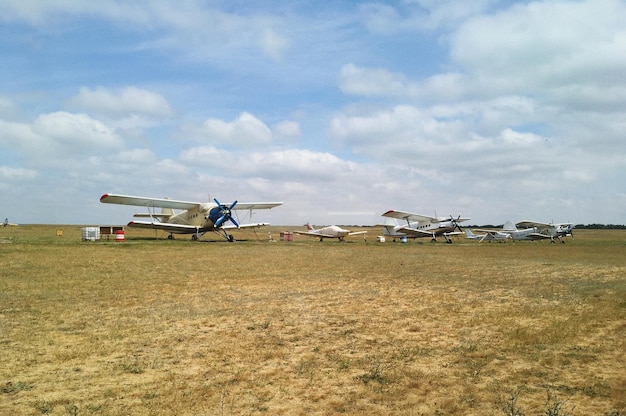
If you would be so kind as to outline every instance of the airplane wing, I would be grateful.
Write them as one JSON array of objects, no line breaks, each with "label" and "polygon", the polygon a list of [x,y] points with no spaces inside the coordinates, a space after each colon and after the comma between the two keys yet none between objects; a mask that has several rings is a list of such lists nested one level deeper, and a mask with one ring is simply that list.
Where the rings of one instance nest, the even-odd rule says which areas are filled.
[{"label": "airplane wing", "polygon": [[356,232],[351,232],[348,234],[349,236],[365,234],[368,232],[366,231],[354,231]]},{"label": "airplane wing", "polygon": [[271,225],[268,223],[251,223],[247,224],[239,224],[239,227],[236,226],[231,224],[232,225],[224,225],[219,228],[228,230],[233,229],[254,228],[266,226],[267,226]]},{"label": "airplane wing", "polygon": [[386,212],[381,216],[392,218],[411,221],[417,221],[421,222],[432,221],[438,221],[438,218],[405,212],[401,211],[394,210],[390,210]]},{"label": "airplane wing", "polygon": [[532,233],[528,235],[527,238],[533,240],[551,239],[553,238],[549,235],[538,233]]},{"label": "airplane wing", "polygon": [[[137,206],[167,208],[186,210],[201,205],[200,201],[198,202],[175,200],[164,198],[154,198],[133,196],[113,194],[108,193],[101,196],[100,202],[116,204]],[[238,202],[231,210],[245,210],[268,209],[282,205],[282,202]]]},{"label": "airplane wing", "polygon": [[295,234],[312,237],[336,238],[337,236],[335,235],[327,234],[316,231],[311,232],[293,231]]},{"label": "airplane wing", "polygon": [[[152,198],[132,196],[125,195],[109,194],[108,193],[101,196],[100,201],[102,203],[108,203],[126,205],[150,207],[168,208],[186,210],[200,205],[200,203],[187,201],[174,200],[163,198]],[[239,209],[237,206],[235,209]]]},{"label": "airplane wing", "polygon": [[483,229],[474,229],[473,231],[485,233],[495,236],[500,234],[504,234],[502,232],[497,230]]},{"label": "airplane wing", "polygon": [[126,225],[130,227],[161,230],[172,233],[179,234],[188,234],[195,233],[199,228],[194,226],[189,225],[179,224],[175,224],[158,222],[136,221],[131,221]]},{"label": "airplane wing", "polygon": [[[317,230],[312,232],[310,232],[294,231],[295,234],[312,237],[325,238],[343,238],[343,236],[335,234],[322,233]],[[367,233],[367,231],[358,231],[354,232],[350,232],[346,235],[348,236],[359,235]]]},{"label": "airplane wing", "polygon": [[432,236],[433,234],[433,230],[427,231],[410,227],[401,227],[396,230],[397,231],[406,234],[411,235],[409,236],[423,237]]},{"label": "airplane wing", "polygon": [[457,222],[457,223],[470,220],[468,218],[460,218],[462,217],[455,218],[451,216],[449,217],[438,217],[428,216],[420,214],[416,214],[402,211],[390,210],[386,212],[381,216],[415,222],[431,222],[433,223],[451,220],[451,219]]},{"label": "airplane wing", "polygon": [[516,227],[520,229],[529,228],[538,228],[547,227],[551,226],[551,224],[532,221],[523,221],[516,223]]},{"label": "airplane wing", "polygon": [[[189,225],[158,222],[138,221],[132,221],[127,224],[130,227],[161,230],[177,234],[189,234],[196,233],[198,230],[203,231],[198,227]],[[239,224],[239,227],[232,225],[225,225],[219,228],[221,229],[232,230],[232,229],[255,228],[269,225],[269,223],[250,223],[248,224]]]},{"label": "airplane wing", "polygon": [[282,202],[254,202],[250,203],[242,202],[238,202],[231,210],[249,210],[266,209],[270,209],[282,205]]},{"label": "airplane wing", "polygon": [[132,217],[139,218],[157,218],[161,220],[168,218],[172,215],[170,214],[162,214],[156,213],[152,214],[146,213],[137,213],[132,215],[134,216]]}]

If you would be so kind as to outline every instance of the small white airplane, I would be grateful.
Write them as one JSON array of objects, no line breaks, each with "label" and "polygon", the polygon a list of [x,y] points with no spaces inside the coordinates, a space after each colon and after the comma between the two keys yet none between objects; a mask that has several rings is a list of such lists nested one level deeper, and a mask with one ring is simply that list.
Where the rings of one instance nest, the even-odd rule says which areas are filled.
[{"label": "small white airplane", "polygon": [[[217,233],[221,230],[225,239],[232,242],[234,238],[226,230],[266,226],[270,223],[259,223],[239,224],[232,215],[232,211],[239,210],[269,209],[282,205],[282,202],[264,202],[242,203],[235,201],[229,205],[221,204],[215,197],[213,202],[193,202],[167,199],[163,198],[150,198],[106,193],[100,197],[100,203],[107,203],[147,207],[148,213],[133,214],[135,218],[150,218],[150,221],[130,221],[127,226],[134,227],[162,230],[170,233],[168,238],[172,239],[174,234],[192,234],[192,239],[197,240],[210,230]],[[160,213],[153,212],[155,208],[162,208]],[[174,210],[185,210],[175,214]],[[226,225],[228,220],[231,224]]]},{"label": "small white airplane", "polygon": [[472,230],[468,229],[465,229],[466,239],[477,240],[480,242],[485,241],[491,242],[494,241],[505,242],[507,238],[511,238],[510,234],[504,233],[499,231],[489,230],[481,230],[485,234],[474,234]]},{"label": "small white airplane", "polygon": [[[435,242],[437,236],[443,236],[447,243],[452,243],[450,236],[462,234],[461,226],[457,225],[461,222],[469,220],[469,218],[461,218],[460,215],[456,218],[451,216],[447,217],[434,217],[394,210],[390,210],[381,215],[387,218],[383,227],[383,231],[384,235],[392,238],[412,238],[431,237],[431,241]],[[406,221],[406,224],[398,224],[397,220],[401,220]]]},{"label": "small white airplane", "polygon": [[570,236],[573,238],[573,231],[574,225],[571,223],[545,223],[525,220],[517,223],[515,227],[522,228],[535,228],[540,234],[549,235],[553,243],[558,239],[561,243],[565,242],[559,238],[561,237]]},{"label": "small white airplane", "polygon": [[345,237],[350,236],[358,235],[362,235],[367,233],[367,231],[357,231],[353,232],[349,230],[344,229],[338,226],[334,225],[329,226],[318,229],[314,229],[308,222],[306,225],[308,232],[293,231],[297,234],[307,236],[316,237],[323,241],[324,238],[336,238],[340,241],[345,241]]}]

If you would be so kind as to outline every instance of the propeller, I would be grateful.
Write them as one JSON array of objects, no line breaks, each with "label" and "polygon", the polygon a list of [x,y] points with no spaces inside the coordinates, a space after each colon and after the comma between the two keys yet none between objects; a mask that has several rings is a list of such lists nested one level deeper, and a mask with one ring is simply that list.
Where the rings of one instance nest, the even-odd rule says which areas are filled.
[{"label": "propeller", "polygon": [[460,219],[460,215],[458,215],[457,219],[454,219],[452,215],[450,213],[450,219],[453,225],[453,230],[452,228],[453,233],[457,228],[460,232],[464,232],[458,223],[458,222]]},{"label": "propeller", "polygon": [[238,201],[236,200],[229,206],[221,204],[215,197],[214,199],[215,203],[219,206],[211,210],[209,217],[214,224],[215,228],[221,227],[225,221],[231,221],[236,227],[240,226],[232,216],[231,210],[234,208]]}]

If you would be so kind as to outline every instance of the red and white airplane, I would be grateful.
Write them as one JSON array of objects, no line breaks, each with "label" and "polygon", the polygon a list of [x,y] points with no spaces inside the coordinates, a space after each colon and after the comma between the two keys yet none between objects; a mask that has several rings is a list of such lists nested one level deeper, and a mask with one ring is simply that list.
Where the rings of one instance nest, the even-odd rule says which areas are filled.
[{"label": "red and white airplane", "polygon": [[346,237],[355,235],[359,235],[366,234],[368,231],[357,231],[353,232],[349,230],[343,229],[341,227],[334,225],[329,226],[318,229],[314,229],[308,222],[306,225],[308,232],[293,231],[297,234],[300,235],[315,237],[319,238],[321,242],[325,238],[338,238],[339,241],[344,241]]},{"label": "red and white airplane", "polygon": [[[227,230],[243,228],[249,228],[266,226],[270,223],[257,223],[239,224],[232,215],[232,211],[243,210],[269,209],[282,205],[282,202],[263,202],[241,203],[235,201],[229,205],[221,204],[215,197],[213,202],[195,202],[156,198],[141,197],[106,193],[100,197],[100,203],[107,203],[146,207],[149,212],[134,214],[134,217],[151,219],[147,221],[132,221],[128,223],[128,227],[146,228],[166,231],[170,233],[169,238],[173,238],[173,234],[192,234],[192,239],[196,240],[210,230],[219,234],[220,229],[227,241],[234,241],[233,236],[228,234]],[[155,213],[155,208],[162,208],[160,213]],[[174,210],[184,210],[175,214]]]},{"label": "red and white airplane", "polygon": [[[388,218],[383,226],[383,230],[384,236],[394,238],[412,238],[431,237],[431,241],[435,242],[437,236],[443,236],[447,243],[452,243],[450,236],[462,234],[462,230],[458,223],[466,221],[470,218],[461,218],[460,215],[456,218],[451,215],[448,217],[435,217],[394,210],[390,210],[381,215]],[[405,222],[404,224],[398,224],[398,220]]]}]

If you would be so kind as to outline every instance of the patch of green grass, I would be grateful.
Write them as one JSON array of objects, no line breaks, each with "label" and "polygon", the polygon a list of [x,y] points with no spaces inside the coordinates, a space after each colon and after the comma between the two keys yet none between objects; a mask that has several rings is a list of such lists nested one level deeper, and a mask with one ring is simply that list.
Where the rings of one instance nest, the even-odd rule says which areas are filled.
[{"label": "patch of green grass", "polygon": [[34,385],[30,383],[21,381],[15,382],[8,382],[1,387],[0,388],[0,392],[4,394],[13,394],[18,393],[22,391],[28,391],[33,389]]}]

